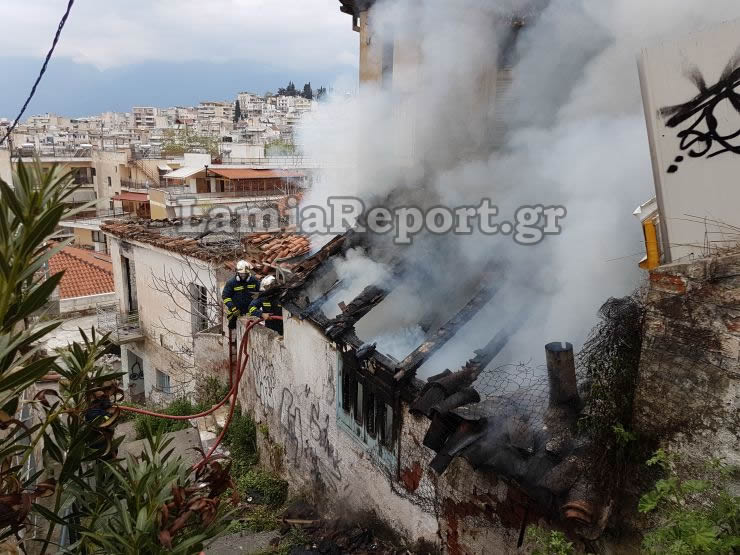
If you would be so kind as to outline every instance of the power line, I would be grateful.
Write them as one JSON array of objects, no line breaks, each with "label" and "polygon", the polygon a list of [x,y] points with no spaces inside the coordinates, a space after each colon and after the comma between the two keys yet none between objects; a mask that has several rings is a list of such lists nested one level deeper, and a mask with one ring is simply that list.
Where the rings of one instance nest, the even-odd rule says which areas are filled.
[{"label": "power line", "polygon": [[0,145],[2,145],[16,127],[32,99],[41,80],[47,68],[49,62],[60,37],[61,33],[75,0],[69,0],[67,8],[63,16],[60,21],[50,49],[47,54],[39,74],[34,83],[28,97],[22,107],[18,115],[8,130],[4,137],[0,141]]}]

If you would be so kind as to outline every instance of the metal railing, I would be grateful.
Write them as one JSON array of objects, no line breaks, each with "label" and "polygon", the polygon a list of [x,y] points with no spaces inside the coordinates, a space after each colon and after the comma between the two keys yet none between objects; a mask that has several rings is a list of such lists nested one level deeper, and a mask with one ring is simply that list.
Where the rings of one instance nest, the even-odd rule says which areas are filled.
[{"label": "metal railing", "polygon": [[147,189],[159,186],[161,184],[157,183],[141,182],[121,179],[121,187],[131,189]]},{"label": "metal railing", "polygon": [[127,212],[120,210],[102,210],[97,212],[94,214],[80,214],[63,219],[62,222],[66,222],[73,221],[83,223],[87,222],[94,223],[98,222],[103,219],[114,218],[127,218],[131,217],[131,212]]},{"label": "metal railing", "polygon": [[114,303],[112,304],[100,304],[96,305],[97,326],[100,331],[104,333],[110,333],[111,340],[118,341],[137,338],[142,335],[138,312],[121,313],[118,304]]},{"label": "metal railing", "polygon": [[219,192],[191,193],[187,187],[169,187],[167,188],[156,188],[155,190],[163,192],[167,202],[175,202],[181,199],[194,199],[198,200],[202,199],[239,198],[263,198],[270,199],[288,196],[288,193],[279,189],[275,189],[264,191],[239,191]]},{"label": "metal railing", "polygon": [[301,156],[269,156],[271,157],[256,158],[223,157],[220,163],[226,165],[233,165],[264,166],[276,169],[287,168],[318,168],[318,163],[311,159]]}]

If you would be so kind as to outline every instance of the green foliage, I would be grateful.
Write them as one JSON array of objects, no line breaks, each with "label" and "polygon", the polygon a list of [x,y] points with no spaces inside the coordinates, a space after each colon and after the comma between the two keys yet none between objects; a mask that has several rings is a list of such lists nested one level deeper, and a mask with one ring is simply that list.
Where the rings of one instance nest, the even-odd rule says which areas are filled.
[{"label": "green foliage", "polygon": [[[131,554],[189,554],[201,552],[209,540],[225,530],[227,511],[221,503],[212,513],[207,508],[210,504],[206,492],[199,493],[189,467],[179,459],[174,459],[166,449],[172,440],[163,440],[162,436],[147,436],[149,450],[141,454],[141,461],[129,456],[125,468],[115,464],[105,464],[104,488],[84,500],[85,507],[92,507],[80,530],[80,540],[70,548],[70,552]],[[113,504],[106,503],[100,496],[110,495]]]},{"label": "green foliage", "polygon": [[187,152],[191,152],[195,150],[202,150],[213,155],[218,155],[219,151],[219,147],[217,139],[208,135],[202,135],[190,132],[186,125],[180,130],[166,129],[164,132],[164,139],[162,147],[162,154],[168,156],[180,156]]},{"label": "green foliage", "polygon": [[288,483],[264,469],[252,469],[235,478],[236,486],[239,492],[247,497],[253,497],[255,502],[274,507],[278,507],[284,504],[287,498],[288,490]]},{"label": "green foliage", "polygon": [[265,156],[286,156],[295,155],[297,151],[295,144],[280,139],[276,139],[265,145]]},{"label": "green foliage", "polygon": [[[129,460],[125,467],[115,457],[122,438],[113,439],[120,412],[113,405],[123,397],[117,381],[124,373],[115,373],[101,361],[111,346],[106,335],[80,333],[80,340],[53,356],[41,356],[37,346],[59,323],[45,321],[42,311],[63,274],[45,275],[46,262],[66,245],[47,243],[61,218],[85,209],[69,210],[63,201],[74,191],[70,176],[53,167],[45,171],[37,161],[31,168],[19,162],[13,188],[0,179],[0,420],[4,431],[0,440],[0,480],[3,485],[3,509],[0,521],[0,541],[15,535],[25,551],[47,553],[58,526],[66,526],[75,545],[69,552],[102,553],[125,553],[196,552],[219,531],[222,512],[218,498],[229,482],[217,469],[207,467],[209,482],[194,483],[189,469],[161,454],[165,446],[159,439],[150,441],[150,455],[144,455],[140,461]],[[38,378],[51,373],[59,374],[58,389],[44,389]],[[173,520],[180,514],[178,507],[197,507],[183,521],[187,526],[177,529]],[[21,395],[25,395],[23,409],[31,411],[29,427],[15,418],[20,406]],[[23,471],[32,459],[41,470],[28,477]],[[168,517],[162,514],[163,503],[169,504],[174,501]],[[26,530],[32,511],[37,528]],[[39,452],[43,461],[34,461]]]},{"label": "green foliage", "polygon": [[626,430],[620,422],[612,427],[612,429],[615,435],[617,444],[620,447],[625,447],[631,442],[635,441],[637,438],[636,434],[633,433]]},{"label": "green foliage", "polygon": [[241,118],[242,117],[241,112],[241,108],[239,100],[237,99],[235,103],[234,116],[234,123],[238,122]]},{"label": "green foliage", "polygon": [[237,408],[234,413],[232,420],[224,437],[224,445],[228,447],[232,464],[232,473],[236,476],[245,473],[254,465],[258,462],[258,452],[256,438],[256,427],[254,422],[248,414],[244,414]]},{"label": "green foliage", "polygon": [[[146,415],[137,414],[134,420],[134,428],[137,439],[145,438],[149,434],[158,435],[185,429],[191,426],[188,420],[172,420]],[[165,407],[153,411],[175,416],[185,416],[199,413],[199,407],[195,405],[187,398],[180,398],[175,400]]]},{"label": "green foliage", "polygon": [[320,87],[317,92],[316,96],[316,100],[318,101],[322,101],[326,99],[327,95],[327,89],[324,87]]},{"label": "green foliage", "polygon": [[222,401],[227,395],[229,391],[229,386],[216,377],[210,376],[200,378],[196,386],[195,395],[196,402],[202,410],[206,410],[210,408],[214,405]]},{"label": "green foliage", "polygon": [[534,545],[533,555],[573,555],[575,550],[572,542],[568,542],[563,533],[558,531],[548,531],[536,526],[531,526],[527,528],[526,539]]},{"label": "green foliage", "polygon": [[685,555],[706,554],[731,554],[740,548],[740,497],[730,494],[725,487],[732,472],[726,465],[712,461],[710,468],[717,471],[718,479],[712,481],[692,479],[682,480],[675,472],[675,457],[661,449],[647,462],[647,466],[659,466],[668,476],[657,481],[652,489],[641,497],[638,506],[639,513],[655,513],[660,524],[644,536],[643,547],[648,554],[668,553]]}]

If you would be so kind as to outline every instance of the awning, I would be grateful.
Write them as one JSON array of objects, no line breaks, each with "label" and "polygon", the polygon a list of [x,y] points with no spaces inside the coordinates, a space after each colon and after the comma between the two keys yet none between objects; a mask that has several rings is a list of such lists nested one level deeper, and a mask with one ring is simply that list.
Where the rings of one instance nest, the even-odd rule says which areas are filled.
[{"label": "awning", "polygon": [[119,194],[112,197],[112,200],[117,201],[122,201],[145,202],[149,202],[148,193],[124,192]]},{"label": "awning", "polygon": [[234,180],[241,179],[257,179],[280,178],[298,178],[307,176],[304,172],[293,170],[258,169],[248,168],[209,168],[209,174],[213,173],[228,179]]},{"label": "awning", "polygon": [[163,178],[174,179],[184,179],[201,172],[205,171],[205,167],[189,167],[185,166],[164,175]]},{"label": "awning", "polygon": [[169,172],[173,171],[171,167],[170,166],[165,164],[166,165],[158,165],[158,170],[162,171],[166,171]]}]

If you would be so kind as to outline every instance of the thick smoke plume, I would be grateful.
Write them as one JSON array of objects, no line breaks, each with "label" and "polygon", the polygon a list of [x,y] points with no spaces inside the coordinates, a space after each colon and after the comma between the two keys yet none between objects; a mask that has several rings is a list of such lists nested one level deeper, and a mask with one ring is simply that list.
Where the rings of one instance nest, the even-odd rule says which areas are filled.
[{"label": "thick smoke plume", "polygon": [[[369,205],[461,206],[489,198],[500,207],[500,220],[511,219],[518,205],[562,205],[568,208],[561,235],[547,237],[537,246],[521,246],[506,236],[418,236],[404,254],[404,273],[384,280],[405,292],[378,313],[367,316],[381,319],[364,335],[394,337],[393,351],[407,352],[417,345],[398,345],[399,339],[419,340],[418,325],[429,331],[453,315],[474,292],[476,278],[488,263],[497,267],[498,292],[489,305],[421,369],[420,377],[458,366],[501,329],[505,330],[523,314],[527,317],[495,364],[541,359],[545,342],[568,339],[579,348],[596,319],[597,310],[607,297],[625,295],[639,285],[641,275],[636,264],[644,252],[639,224],[631,214],[635,207],[655,194],[636,65],[639,50],[663,38],[685,34],[710,24],[740,16],[740,3],[735,0],[534,0],[396,0],[377,3],[371,13],[374,28],[392,31],[396,46],[392,87],[363,87],[354,98],[332,98],[301,131],[306,153],[327,168],[306,203],[325,205],[329,195],[357,195]],[[511,85],[496,95],[496,61],[512,62]],[[353,255],[347,275],[354,273],[359,260]],[[385,248],[388,237],[375,240]]]}]

